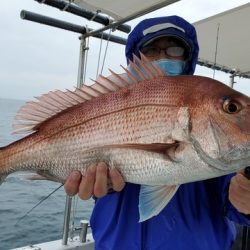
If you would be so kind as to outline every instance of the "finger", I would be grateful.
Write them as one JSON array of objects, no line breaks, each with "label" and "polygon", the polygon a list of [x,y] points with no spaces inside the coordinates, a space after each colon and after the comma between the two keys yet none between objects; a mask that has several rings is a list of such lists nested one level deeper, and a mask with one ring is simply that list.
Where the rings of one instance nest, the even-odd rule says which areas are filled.
[{"label": "finger", "polygon": [[119,172],[116,168],[111,168],[109,172],[110,179],[112,184],[113,190],[117,191],[117,192],[121,191],[124,187],[125,186],[125,182],[123,178]]},{"label": "finger", "polygon": [[95,165],[91,165],[91,166],[87,168],[85,176],[82,177],[82,180],[79,187],[79,191],[78,194],[81,199],[86,200],[92,197],[93,193],[94,186],[96,173],[96,167]]},{"label": "finger", "polygon": [[64,188],[67,194],[67,195],[71,196],[75,196],[73,195],[77,194],[79,185],[81,180],[81,173],[77,171],[73,171],[67,179],[64,185]]},{"label": "finger", "polygon": [[242,188],[237,179],[235,175],[231,180],[231,182],[229,186],[229,195],[233,195],[237,197],[237,199],[244,201],[244,200],[248,200],[248,199],[250,195],[250,193],[246,190],[243,188]]},{"label": "finger", "polygon": [[229,187],[229,199],[230,201],[234,206],[238,210],[243,213],[250,213],[250,206],[249,199],[250,201],[249,193],[247,192],[238,185],[236,178],[235,177],[233,181],[233,178]]},{"label": "finger", "polygon": [[96,180],[94,186],[94,195],[99,198],[107,194],[107,188],[108,176],[107,178],[108,169],[107,165],[103,162],[102,162],[97,165],[96,176]]},{"label": "finger", "polygon": [[234,207],[240,212],[246,214],[250,214],[250,206],[244,203],[243,203],[236,198],[238,197],[231,197],[231,199],[230,200]]},{"label": "finger", "polygon": [[239,185],[244,189],[249,192],[250,192],[250,180],[247,179],[244,175],[239,173],[239,175],[238,173],[235,177]]},{"label": "finger", "polygon": [[238,194],[240,193],[234,190],[236,189],[232,188],[229,191],[229,201],[230,199],[231,203],[238,202],[236,203],[241,203],[242,205],[246,205],[246,200],[244,196]]}]

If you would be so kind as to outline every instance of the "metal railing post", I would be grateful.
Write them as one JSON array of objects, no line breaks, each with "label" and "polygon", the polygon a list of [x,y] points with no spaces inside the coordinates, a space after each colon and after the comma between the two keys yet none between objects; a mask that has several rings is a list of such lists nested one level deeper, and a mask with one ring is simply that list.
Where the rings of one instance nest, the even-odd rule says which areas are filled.
[{"label": "metal railing post", "polygon": [[63,234],[62,243],[63,245],[67,245],[69,232],[70,215],[71,213],[72,197],[68,196],[66,198],[65,212],[64,215],[64,221]]},{"label": "metal railing post", "polygon": [[85,53],[88,48],[86,46],[86,38],[82,35],[80,38],[80,50],[79,57],[78,72],[77,83],[77,87],[80,88],[83,86],[84,76],[85,59]]}]

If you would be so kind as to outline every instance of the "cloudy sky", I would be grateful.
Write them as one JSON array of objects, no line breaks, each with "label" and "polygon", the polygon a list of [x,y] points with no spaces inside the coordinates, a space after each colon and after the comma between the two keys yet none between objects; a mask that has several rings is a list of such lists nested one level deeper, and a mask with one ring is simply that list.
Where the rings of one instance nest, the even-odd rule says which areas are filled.
[{"label": "cloudy sky", "polygon": [[[6,98],[28,100],[47,92],[56,89],[72,89],[77,83],[78,60],[79,56],[79,34],[58,29],[24,20],[20,19],[20,11],[24,9],[30,11],[80,25],[87,26],[91,28],[101,27],[94,23],[73,15],[39,3],[33,0],[14,0],[10,1],[2,1],[0,11],[0,46],[1,50],[0,63],[0,98]],[[185,18],[190,22],[194,22],[230,9],[249,2],[245,0],[184,0],[127,23],[133,27],[141,20],[146,17],[169,15],[177,14]],[[124,46],[114,44],[110,44],[107,51],[107,57],[103,74],[107,74],[107,68],[111,68],[118,72],[121,71],[119,67],[120,64],[126,65],[124,54]],[[90,41],[90,46],[87,71],[88,71],[87,78],[95,78],[97,67],[98,54],[100,45],[100,40],[92,38]],[[236,78],[237,82],[236,89],[250,95],[250,80]],[[196,74],[206,75],[212,77],[214,72],[203,67],[197,67]],[[220,72],[216,72],[216,78],[225,82],[229,82],[229,76]],[[126,37],[126,33],[117,32],[114,34]],[[107,43],[103,42],[103,52]]]}]

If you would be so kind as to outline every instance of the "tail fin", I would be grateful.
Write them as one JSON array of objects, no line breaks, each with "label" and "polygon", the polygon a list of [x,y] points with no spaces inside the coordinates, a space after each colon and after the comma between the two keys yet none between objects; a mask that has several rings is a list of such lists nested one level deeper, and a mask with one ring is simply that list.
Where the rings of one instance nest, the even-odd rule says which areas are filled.
[{"label": "tail fin", "polygon": [[3,151],[4,147],[0,147],[0,186],[4,181],[5,179],[8,174],[5,173],[3,167],[2,161],[1,158],[2,160]]},{"label": "tail fin", "polygon": [[4,175],[0,175],[0,185],[3,183],[7,175],[8,174]]}]

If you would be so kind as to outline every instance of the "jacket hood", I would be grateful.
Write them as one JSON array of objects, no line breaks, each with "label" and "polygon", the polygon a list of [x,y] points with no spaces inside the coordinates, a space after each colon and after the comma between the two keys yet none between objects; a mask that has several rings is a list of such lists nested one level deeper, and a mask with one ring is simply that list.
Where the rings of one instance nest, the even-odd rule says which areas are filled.
[{"label": "jacket hood", "polygon": [[125,51],[126,55],[127,61],[132,60],[134,54],[139,56],[139,51],[142,46],[156,39],[161,37],[168,36],[175,37],[183,41],[188,49],[188,53],[187,66],[184,73],[191,75],[194,73],[198,58],[199,48],[197,38],[196,31],[193,25],[188,22],[184,19],[178,16],[168,16],[164,17],[161,17],[146,19],[139,23],[132,31],[129,35],[128,38]]}]

